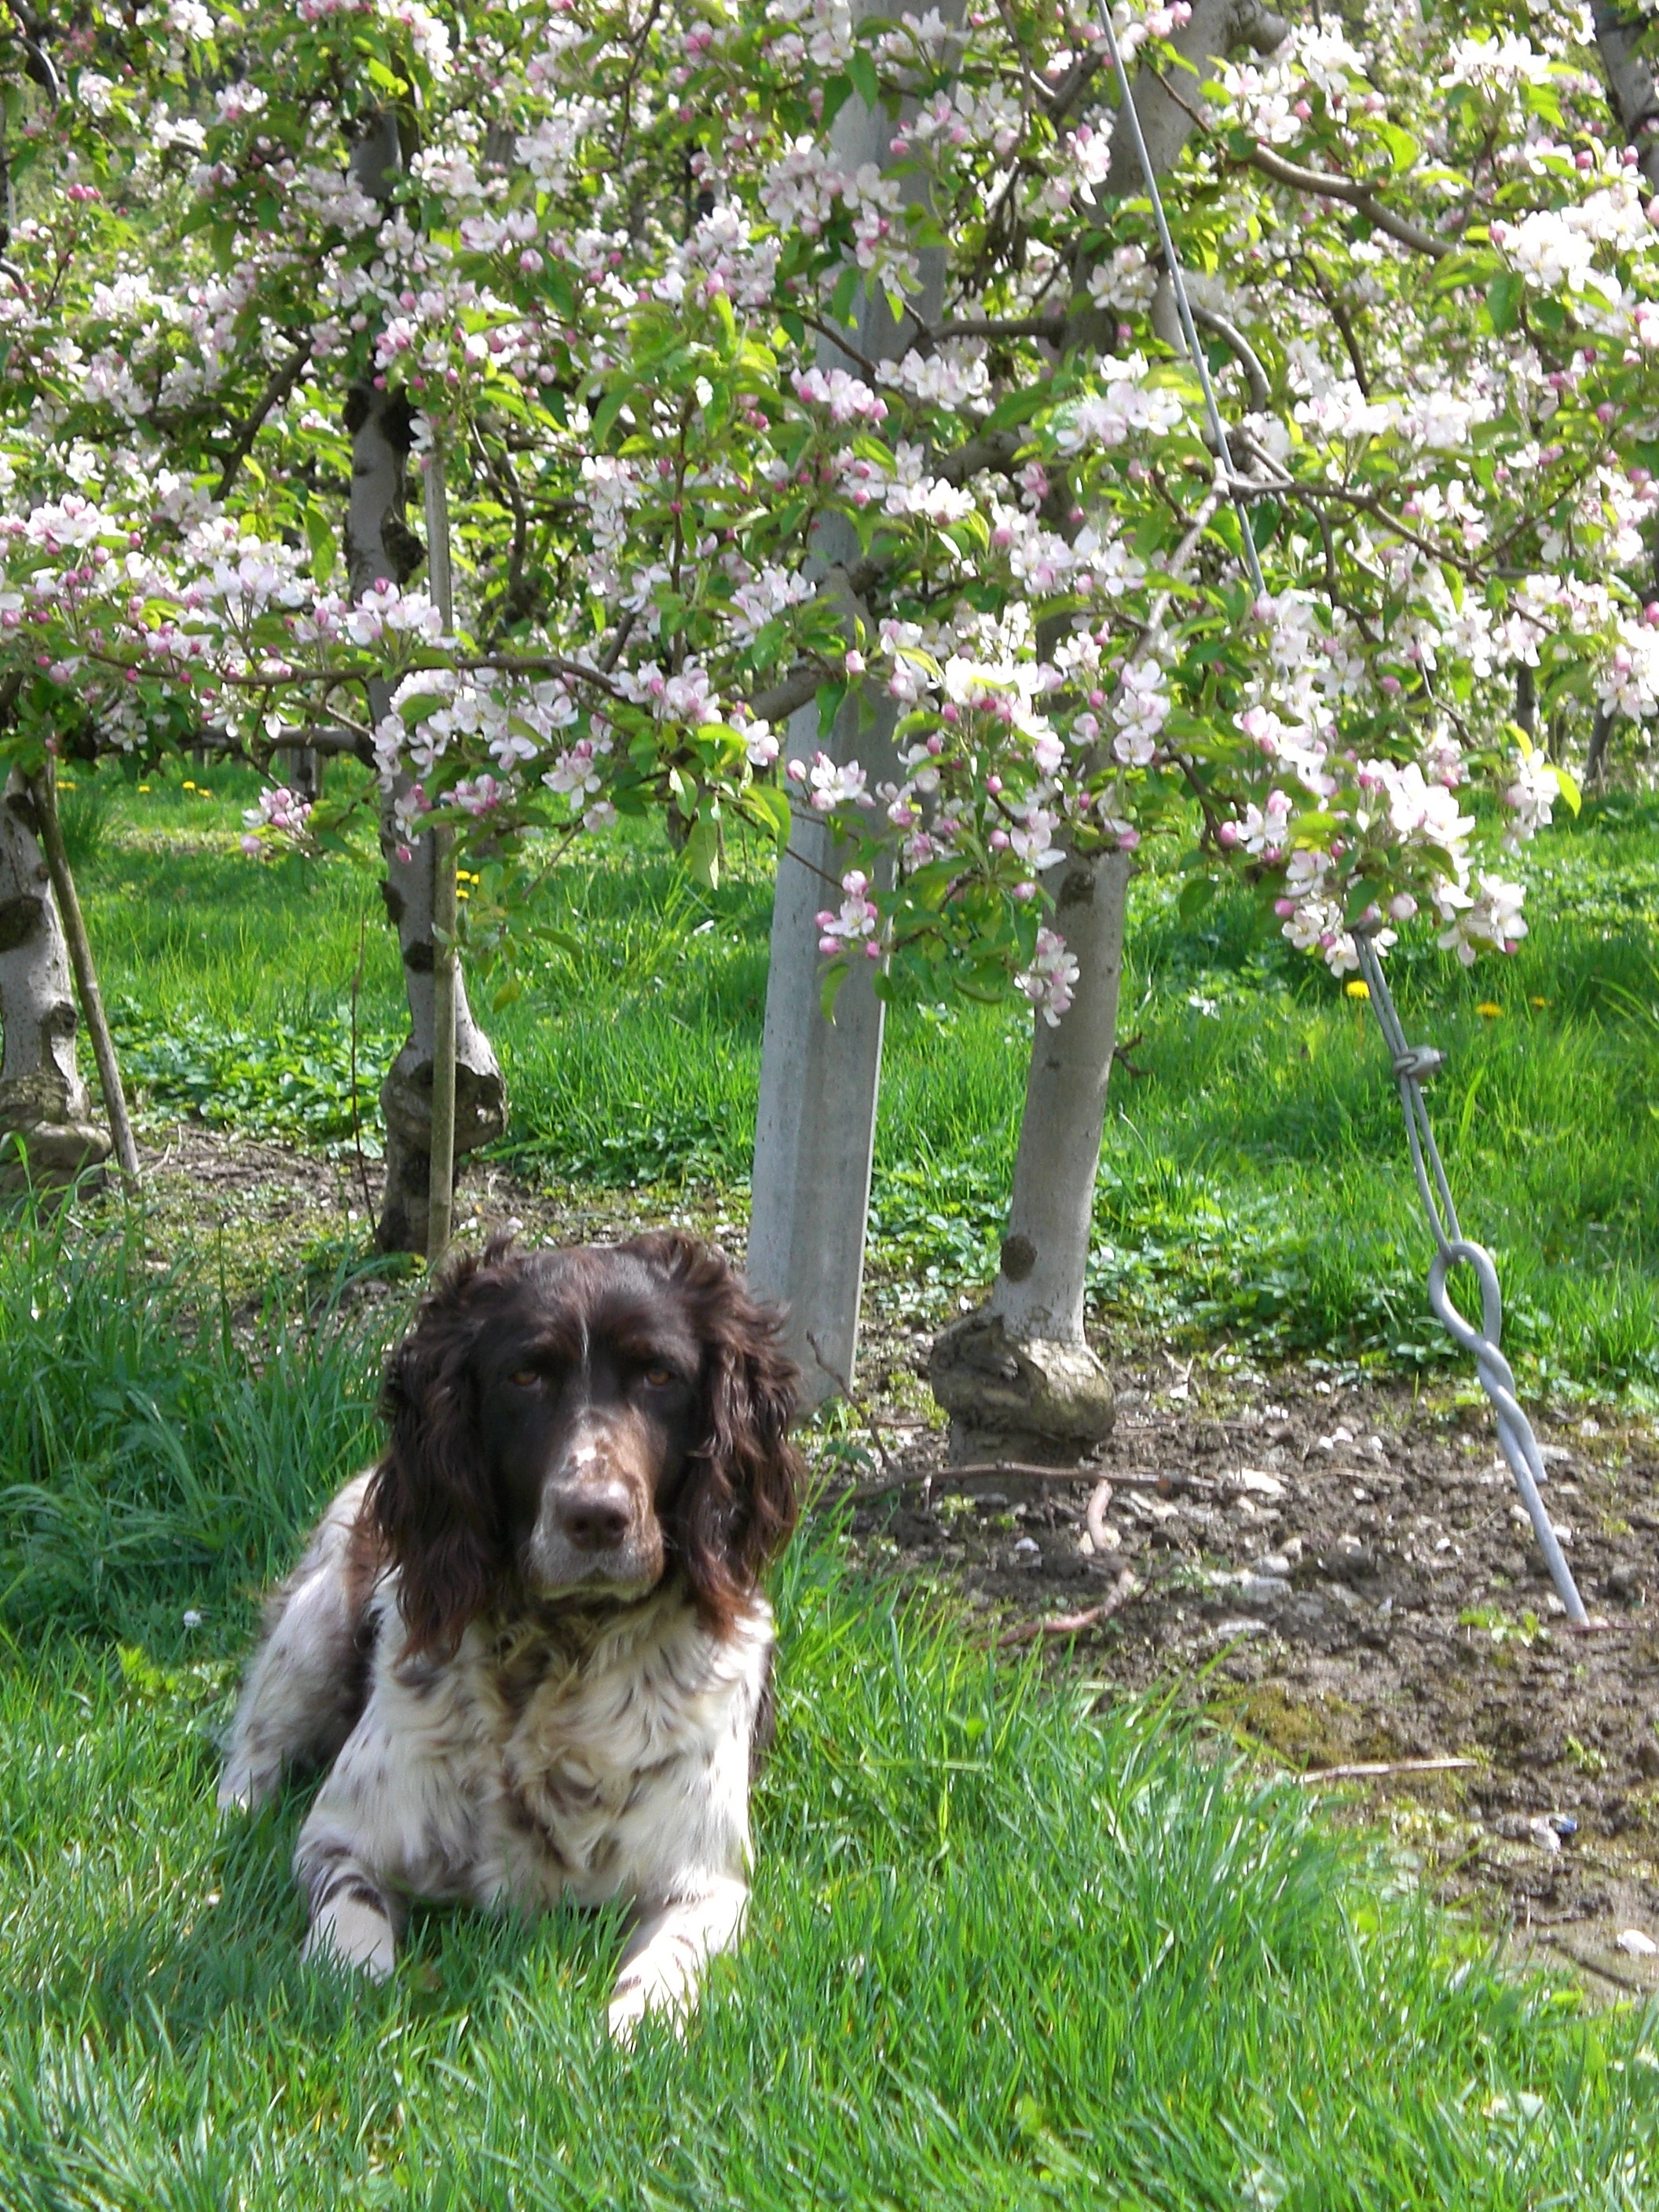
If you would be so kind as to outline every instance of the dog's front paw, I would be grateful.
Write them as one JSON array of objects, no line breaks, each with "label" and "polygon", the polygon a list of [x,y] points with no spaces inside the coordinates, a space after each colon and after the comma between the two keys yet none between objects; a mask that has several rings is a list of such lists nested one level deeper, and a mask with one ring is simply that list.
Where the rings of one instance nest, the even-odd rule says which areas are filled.
[{"label": "dog's front paw", "polygon": [[626,2050],[633,2045],[639,2026],[648,2007],[647,1991],[643,1978],[633,1978],[619,1983],[613,1990],[607,2012],[607,2028],[610,2039],[619,2047]]},{"label": "dog's front paw", "polygon": [[343,1894],[324,1904],[312,1922],[301,1953],[303,1960],[324,1959],[337,1966],[363,1973],[376,1983],[386,1981],[393,1972],[396,1954],[394,1928],[386,1911],[366,1898]]},{"label": "dog's front paw", "polygon": [[606,2017],[609,2039],[621,2049],[631,2048],[642,2020],[649,2014],[665,2021],[678,2038],[683,2039],[696,2001],[695,1991],[680,1985],[667,1985],[647,1974],[637,1978],[629,1977],[618,1983],[613,1990]]}]

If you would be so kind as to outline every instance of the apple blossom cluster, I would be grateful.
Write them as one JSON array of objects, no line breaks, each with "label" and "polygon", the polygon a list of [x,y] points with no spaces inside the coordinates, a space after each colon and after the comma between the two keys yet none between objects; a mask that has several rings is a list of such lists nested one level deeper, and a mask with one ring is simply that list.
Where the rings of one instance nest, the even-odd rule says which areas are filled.
[{"label": "apple blossom cluster", "polygon": [[262,857],[268,849],[268,841],[258,833],[268,830],[276,832],[282,839],[296,842],[303,840],[313,803],[283,785],[263,790],[255,806],[244,811],[245,833],[240,842],[243,852],[250,857]]},{"label": "apple blossom cluster", "polygon": [[[276,0],[235,35],[189,0],[126,17],[93,0],[73,93],[9,143],[20,201],[0,295],[0,671],[17,700],[9,745],[167,746],[207,722],[260,753],[319,722],[349,732],[380,777],[389,835],[410,843],[438,811],[493,848],[604,831],[620,812],[672,806],[701,866],[735,822],[780,836],[795,809],[849,841],[840,905],[818,918],[824,957],[995,961],[1048,1023],[1069,1004],[1077,964],[1043,916],[1066,854],[1186,839],[1249,864],[1291,942],[1346,972],[1355,916],[1427,927],[1458,958],[1514,945],[1526,927],[1509,856],[1548,823],[1595,706],[1634,727],[1659,719],[1659,613],[1650,562],[1659,506],[1659,235],[1632,150],[1613,143],[1585,27],[1569,9],[1388,11],[1300,22],[1273,55],[1233,58],[1193,94],[1188,152],[1165,180],[1177,237],[1195,270],[1267,592],[1252,595],[1192,374],[1164,342],[1158,247],[1142,199],[1109,197],[1115,94],[1090,11],[866,14],[842,0],[453,7],[411,0]],[[444,470],[456,548],[456,619],[445,623],[422,580],[412,513],[398,574],[350,589],[351,430],[370,402],[399,404],[409,467]],[[1113,20],[1130,58],[1180,84],[1194,7],[1125,1]],[[315,836],[320,817],[276,789],[247,825],[252,843]]]},{"label": "apple blossom cluster", "polygon": [[1015,978],[1017,985],[1047,1026],[1056,1027],[1071,1006],[1080,971],[1077,957],[1066,951],[1063,939],[1047,926],[1038,928],[1035,954],[1030,964]]}]

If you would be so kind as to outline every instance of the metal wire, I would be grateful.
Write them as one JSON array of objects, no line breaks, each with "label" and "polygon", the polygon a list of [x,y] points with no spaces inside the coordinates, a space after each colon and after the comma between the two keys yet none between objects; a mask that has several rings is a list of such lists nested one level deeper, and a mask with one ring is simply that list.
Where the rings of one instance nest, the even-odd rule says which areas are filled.
[{"label": "metal wire", "polygon": [[1258,600],[1266,596],[1266,586],[1246,507],[1242,481],[1236,477],[1227,432],[1219,410],[1206,354],[1200,343],[1181,265],[1176,252],[1111,15],[1109,0],[1098,0],[1100,18],[1121,89],[1122,118],[1128,125],[1147,187],[1152,210],[1188,351],[1200,380],[1210,425],[1228,489],[1239,519],[1245,560]]},{"label": "metal wire", "polygon": [[[1455,1341],[1474,1358],[1480,1379],[1494,1408],[1499,1439],[1557,1592],[1571,1625],[1582,1630],[1590,1624],[1540,1491],[1547,1478],[1533,1430],[1516,1395],[1513,1371],[1501,1351],[1502,1299],[1495,1263],[1485,1247],[1462,1235],[1422,1094],[1421,1082],[1443,1062],[1438,1052],[1407,1045],[1383,973],[1371,928],[1362,925],[1353,932],[1362,974],[1393,1062],[1420,1195],[1437,1248],[1428,1277],[1429,1303],[1437,1317]],[[1481,1322],[1477,1329],[1457,1308],[1446,1287],[1449,1273],[1460,1264],[1472,1267],[1480,1285]]]},{"label": "metal wire", "polygon": [[[1495,1262],[1483,1246],[1464,1237],[1422,1094],[1421,1083],[1442,1065],[1442,1055],[1431,1048],[1413,1048],[1407,1042],[1386,982],[1371,929],[1361,924],[1353,930],[1361,969],[1394,1067],[1419,1194],[1437,1247],[1427,1281],[1430,1306],[1451,1338],[1474,1358],[1483,1386],[1493,1405],[1499,1440],[1568,1621],[1577,1629],[1589,1628],[1589,1618],[1540,1492],[1547,1479],[1535,1437],[1516,1395],[1513,1371],[1501,1351],[1502,1303]],[[1136,149],[1188,351],[1199,379],[1226,485],[1240,520],[1245,561],[1258,599],[1266,596],[1266,587],[1244,501],[1246,485],[1235,476],[1229,443],[1110,14],[1110,0],[1098,0],[1099,15],[1121,94],[1121,114]],[[1481,1326],[1478,1328],[1458,1310],[1447,1288],[1448,1274],[1462,1264],[1476,1274],[1480,1293]]]}]

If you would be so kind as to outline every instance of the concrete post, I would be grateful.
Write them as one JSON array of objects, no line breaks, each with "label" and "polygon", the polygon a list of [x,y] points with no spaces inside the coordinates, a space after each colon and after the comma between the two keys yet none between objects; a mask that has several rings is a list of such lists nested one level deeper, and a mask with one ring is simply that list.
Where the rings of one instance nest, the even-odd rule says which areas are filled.
[{"label": "concrete post", "polygon": [[[836,1000],[833,1024],[822,1015],[816,913],[840,903],[839,879],[847,865],[823,825],[798,819],[777,872],[753,1169],[747,1277],[757,1290],[788,1308],[785,1344],[802,1370],[804,1403],[816,1405],[850,1384],[854,1360],[884,1016],[866,970],[849,975]],[[872,785],[893,772],[893,710],[850,698],[822,748],[838,762],[855,757],[869,770]],[[881,105],[871,111],[856,94],[841,108],[830,133],[836,163],[847,172],[887,157],[895,123]],[[852,341],[865,359],[897,358],[908,349],[909,324],[896,325],[884,297],[860,296]],[[842,518],[830,518],[818,532],[811,567],[821,576],[856,557],[855,534]],[[919,313],[930,322],[939,314],[945,270],[942,250],[923,252]],[[810,760],[820,747],[816,707],[791,718],[787,755]],[[862,375],[860,363],[826,337],[817,349],[820,363]]]}]

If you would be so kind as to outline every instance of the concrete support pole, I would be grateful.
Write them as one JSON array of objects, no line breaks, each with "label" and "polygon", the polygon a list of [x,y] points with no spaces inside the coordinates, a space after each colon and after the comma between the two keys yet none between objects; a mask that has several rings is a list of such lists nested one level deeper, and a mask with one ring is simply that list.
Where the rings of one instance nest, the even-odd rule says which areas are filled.
[{"label": "concrete support pole", "polygon": [[[816,913],[840,903],[839,879],[847,864],[824,826],[799,818],[779,868],[774,908],[754,1160],[747,1274],[755,1289],[787,1307],[785,1344],[802,1370],[804,1402],[816,1405],[850,1383],[854,1362],[884,1017],[867,971],[849,975],[836,1000],[833,1024],[821,1012]],[[875,781],[893,772],[891,709],[849,698],[827,740],[820,740],[815,707],[792,717],[786,747],[789,757],[811,759],[820,747],[838,761],[858,758]],[[831,132],[835,161],[846,172],[887,158],[896,124],[883,106],[868,109],[856,94],[840,110]],[[909,343],[881,295],[860,300],[852,343],[866,360],[900,357]],[[812,565],[821,576],[852,561],[858,550],[850,526],[836,517],[820,530]],[[919,312],[930,321],[939,314],[945,270],[943,252],[925,252]],[[822,365],[864,374],[859,361],[826,337],[818,347]]]}]

